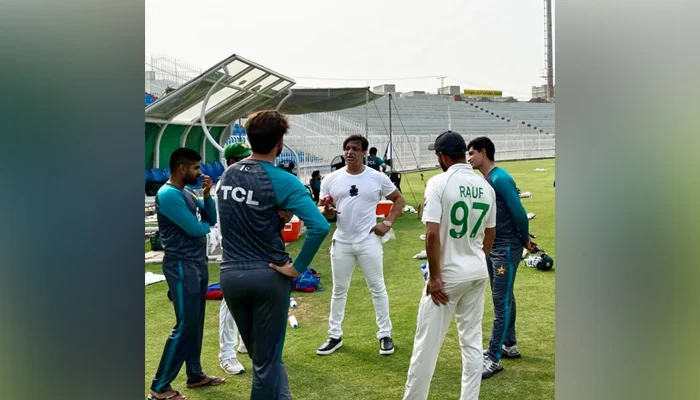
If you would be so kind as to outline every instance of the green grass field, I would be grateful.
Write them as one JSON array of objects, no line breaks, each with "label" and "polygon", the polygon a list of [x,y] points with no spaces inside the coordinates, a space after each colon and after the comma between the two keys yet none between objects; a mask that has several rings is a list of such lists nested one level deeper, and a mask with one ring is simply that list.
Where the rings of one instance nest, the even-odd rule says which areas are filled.
[{"label": "green grass field", "polygon": [[[332,287],[329,254],[330,234],[316,256],[312,266],[321,274],[324,291],[309,294],[293,292],[299,307],[293,312],[299,322],[297,330],[288,327],[284,352],[284,360],[289,376],[292,396],[297,399],[374,399],[381,400],[402,398],[413,344],[418,304],[424,285],[419,266],[422,261],[411,258],[425,247],[419,237],[425,228],[415,214],[406,213],[393,225],[398,238],[384,245],[384,272],[390,303],[396,352],[390,356],[380,356],[375,335],[377,330],[371,298],[359,268],[355,269],[349,294],[344,324],[343,347],[331,356],[317,356],[314,351],[326,338]],[[544,272],[525,267],[521,262],[515,285],[515,295],[518,303],[517,328],[518,344],[524,358],[503,361],[504,371],[482,382],[480,399],[554,399],[554,318],[555,270]],[[522,191],[531,191],[534,197],[521,200],[527,211],[536,213],[536,218],[530,221],[530,230],[538,236],[534,241],[556,259],[554,229],[555,224],[554,159],[500,163],[513,177]],[[219,301],[208,301],[202,355],[204,373],[228,377],[228,382],[222,386],[192,390],[186,388],[184,367],[172,386],[193,400],[249,399],[251,384],[251,361],[247,355],[238,355],[247,373],[229,377],[219,368],[218,351],[218,323]],[[167,285],[163,282],[145,287],[146,305],[145,387],[147,392],[158,365],[165,340],[175,322],[173,308],[166,296]],[[429,399],[458,399],[460,394],[461,358],[454,321],[442,348],[430,390]],[[404,175],[402,187],[407,203],[415,207],[422,202],[424,186],[418,173]],[[483,328],[485,347],[490,337],[493,314],[491,295],[487,288]],[[219,282],[218,264],[210,264],[210,283]],[[160,264],[146,265],[146,271],[162,273]],[[287,247],[291,254],[296,255],[300,246],[301,240]],[[440,171],[423,172],[425,181]],[[545,168],[546,172],[536,172],[534,168]]]}]

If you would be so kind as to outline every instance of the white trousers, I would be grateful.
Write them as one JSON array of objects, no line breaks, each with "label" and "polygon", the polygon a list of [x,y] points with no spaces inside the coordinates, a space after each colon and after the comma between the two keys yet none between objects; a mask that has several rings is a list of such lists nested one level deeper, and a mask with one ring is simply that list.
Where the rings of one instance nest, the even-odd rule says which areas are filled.
[{"label": "white trousers", "polygon": [[219,336],[220,348],[219,357],[220,361],[236,358],[236,350],[235,348],[238,343],[239,332],[237,326],[225,300],[222,299],[220,308],[219,319]]},{"label": "white trousers", "polygon": [[389,313],[389,301],[383,277],[383,249],[380,237],[373,233],[364,240],[355,244],[334,242],[331,247],[331,265],[333,284],[329,322],[329,337],[340,338],[343,333],[341,326],[344,317],[347,295],[355,265],[358,264],[365,277],[373,301],[376,317],[376,322],[378,326],[377,339],[384,337],[391,336],[392,326]]},{"label": "white trousers", "polygon": [[425,287],[419,306],[414,346],[405,387],[404,400],[422,400],[427,399],[431,381],[434,373],[439,353],[453,316],[456,320],[462,359],[461,400],[477,400],[479,396],[483,364],[482,329],[485,290],[488,278],[460,283],[445,283],[444,289],[449,299],[448,305],[437,306],[430,296],[425,296]]},{"label": "white trousers", "polygon": [[210,231],[207,235],[207,255],[213,255],[217,254],[218,249],[218,254],[221,254],[221,250],[222,236],[220,231],[218,227],[214,226],[215,227],[210,227]]}]

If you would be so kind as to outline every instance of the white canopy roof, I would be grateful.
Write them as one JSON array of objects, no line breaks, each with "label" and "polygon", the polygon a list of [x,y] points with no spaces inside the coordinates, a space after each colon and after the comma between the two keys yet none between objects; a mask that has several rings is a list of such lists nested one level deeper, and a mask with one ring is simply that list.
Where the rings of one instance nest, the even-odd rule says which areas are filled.
[{"label": "white canopy roof", "polygon": [[[280,95],[295,84],[294,80],[234,54],[209,69],[196,78],[159,99],[145,109],[146,122],[167,123],[194,125],[199,124],[203,105],[206,101],[205,120],[208,126],[227,125],[250,112],[277,105],[284,98]],[[208,99],[206,97],[216,83],[215,88]]]}]

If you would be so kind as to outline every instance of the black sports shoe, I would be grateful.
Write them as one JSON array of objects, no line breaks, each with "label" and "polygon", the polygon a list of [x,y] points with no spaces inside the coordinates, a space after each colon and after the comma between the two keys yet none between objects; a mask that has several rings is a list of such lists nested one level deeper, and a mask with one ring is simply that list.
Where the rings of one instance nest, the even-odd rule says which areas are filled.
[{"label": "black sports shoe", "polygon": [[342,343],[342,338],[334,338],[330,337],[317,349],[316,353],[319,355],[329,355],[342,346],[343,342]]},{"label": "black sports shoe", "polygon": [[387,336],[380,339],[380,349],[379,351],[381,355],[388,355],[393,354],[395,350],[394,346],[393,341],[390,337]]}]

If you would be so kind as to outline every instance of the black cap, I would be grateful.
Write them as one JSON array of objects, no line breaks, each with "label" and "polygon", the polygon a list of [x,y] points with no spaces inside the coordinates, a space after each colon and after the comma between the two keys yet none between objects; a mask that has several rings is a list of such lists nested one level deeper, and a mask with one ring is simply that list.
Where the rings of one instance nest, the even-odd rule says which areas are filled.
[{"label": "black cap", "polygon": [[449,131],[445,131],[436,138],[435,143],[428,146],[428,150],[433,150],[445,154],[456,155],[465,154],[467,150],[467,145],[462,135],[456,132]]}]

